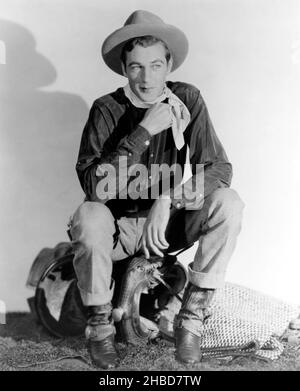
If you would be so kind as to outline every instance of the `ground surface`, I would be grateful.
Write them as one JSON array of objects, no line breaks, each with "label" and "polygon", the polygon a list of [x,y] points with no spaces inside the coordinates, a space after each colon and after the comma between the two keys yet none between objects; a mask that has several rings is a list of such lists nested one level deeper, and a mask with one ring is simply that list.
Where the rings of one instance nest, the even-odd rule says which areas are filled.
[{"label": "ground surface", "polygon": [[[6,319],[6,325],[0,325],[0,370],[18,371],[22,370],[43,371],[47,370],[70,371],[76,370],[87,371],[99,370],[91,364],[86,348],[84,338],[75,338],[59,339],[52,337],[38,324],[30,313],[9,313]],[[149,371],[160,370],[172,370],[176,371],[187,370],[214,371],[300,371],[300,345],[286,345],[284,352],[278,360],[266,362],[256,358],[240,357],[231,361],[223,359],[207,359],[201,363],[193,366],[185,366],[178,363],[174,358],[174,345],[168,342],[161,340],[154,344],[136,347],[118,344],[121,360],[118,370],[126,370],[130,371],[141,370]]]}]

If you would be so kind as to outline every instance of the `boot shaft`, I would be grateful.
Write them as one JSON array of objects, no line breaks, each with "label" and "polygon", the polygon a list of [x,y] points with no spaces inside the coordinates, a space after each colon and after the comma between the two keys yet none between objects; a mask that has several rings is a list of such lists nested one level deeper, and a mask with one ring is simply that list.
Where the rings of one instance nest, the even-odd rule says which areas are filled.
[{"label": "boot shaft", "polygon": [[201,337],[203,331],[204,323],[205,319],[209,316],[209,312],[208,308],[210,304],[214,294],[215,290],[211,289],[203,289],[195,286],[190,283],[188,283],[183,296],[183,300],[181,308],[178,315],[176,316],[174,324],[175,330],[178,328],[183,328],[187,330],[197,336]]},{"label": "boot shaft", "polygon": [[183,296],[183,300],[181,309],[191,312],[200,317],[204,310],[208,308],[214,295],[215,291],[214,289],[206,289],[200,288],[190,283],[188,283]]},{"label": "boot shaft", "polygon": [[109,336],[114,335],[116,331],[113,323],[112,314],[112,309],[111,302],[107,304],[98,306],[88,306],[88,316],[87,325],[85,333],[88,340],[99,341],[103,340]]},{"label": "boot shaft", "polygon": [[108,324],[112,322],[112,307],[111,303],[108,303],[108,304],[96,306],[88,306],[88,317],[87,324],[91,326],[95,326],[99,324]]}]

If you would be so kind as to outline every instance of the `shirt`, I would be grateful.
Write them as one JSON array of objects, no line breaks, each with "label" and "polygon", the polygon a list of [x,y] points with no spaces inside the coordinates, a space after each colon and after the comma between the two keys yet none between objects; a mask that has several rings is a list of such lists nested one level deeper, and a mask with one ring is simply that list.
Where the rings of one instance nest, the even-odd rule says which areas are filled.
[{"label": "shirt", "polygon": [[[131,167],[138,163],[145,165],[150,173],[153,164],[166,164],[170,167],[175,163],[183,172],[188,146],[192,176],[189,182],[195,186],[201,177],[204,181],[203,192],[198,192],[196,201],[187,197],[180,191],[175,192],[182,187],[176,180],[176,174],[173,174],[172,192],[170,194],[172,205],[177,208],[196,209],[202,205],[205,198],[218,188],[230,186],[232,177],[232,166],[214,129],[205,103],[199,90],[193,85],[181,82],[175,82],[167,81],[167,85],[176,96],[185,104],[191,115],[191,119],[184,133],[185,146],[179,150],[175,147],[171,127],[153,136],[144,128],[139,125],[147,109],[135,107],[126,97],[122,88],[96,99],[91,108],[88,119],[83,131],[76,168],[80,183],[85,194],[85,201],[91,201],[104,202],[110,208],[114,215],[122,215],[125,211],[133,209],[146,210],[150,208],[155,199],[144,199],[140,197],[136,199],[120,199],[121,192],[117,185],[115,199],[108,199],[104,200],[99,198],[98,185],[102,185],[101,181],[107,181],[105,173],[101,174],[101,167],[109,165],[114,168],[118,179],[124,180],[124,172],[120,168],[120,159],[126,158],[127,167]],[[161,185],[161,180],[159,184],[150,185],[148,189]],[[130,179],[126,180],[129,185]],[[160,189],[159,194],[163,193]]]},{"label": "shirt", "polygon": [[164,86],[162,93],[154,100],[150,102],[149,101],[145,102],[140,99],[132,90],[129,83],[123,88],[126,97],[128,98],[135,107],[146,108],[151,108],[154,104],[163,102],[167,100],[169,105],[171,109],[172,130],[173,134],[174,142],[178,150],[182,148],[184,144],[184,140],[183,133],[186,127],[190,121],[190,114],[188,110],[181,100],[166,86]]}]

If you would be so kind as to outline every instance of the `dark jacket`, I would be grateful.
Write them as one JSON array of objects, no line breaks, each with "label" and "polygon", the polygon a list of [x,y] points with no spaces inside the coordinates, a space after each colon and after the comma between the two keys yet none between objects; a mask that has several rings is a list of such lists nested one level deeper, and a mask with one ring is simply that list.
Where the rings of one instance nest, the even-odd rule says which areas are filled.
[{"label": "dark jacket", "polygon": [[[165,163],[170,166],[175,163],[179,164],[183,170],[186,160],[187,146],[189,147],[190,163],[193,176],[192,180],[198,180],[196,174],[196,164],[202,164],[204,169],[204,193],[200,197],[205,197],[219,187],[226,187],[230,186],[232,175],[232,167],[216,134],[211,121],[204,101],[198,88],[186,83],[168,81],[167,85],[185,104],[191,115],[191,120],[184,133],[185,145],[179,152],[174,143],[171,128],[151,137],[147,130],[139,125],[147,109],[134,107],[125,95],[122,88],[95,100],[90,111],[88,120],[83,131],[76,170],[87,201],[106,202],[112,211],[122,215],[123,211],[131,208],[132,204],[138,205],[139,209],[149,209],[154,201],[154,199],[138,199],[134,201],[129,199],[99,200],[97,193],[97,185],[105,176],[96,176],[97,165],[108,164],[113,165],[118,173],[119,157],[126,155],[128,166],[138,163],[144,164],[150,170],[151,164],[155,163],[160,164]],[[188,202],[183,195],[179,203],[172,200],[174,206],[179,208],[188,206]],[[115,198],[118,198],[118,190]]]}]

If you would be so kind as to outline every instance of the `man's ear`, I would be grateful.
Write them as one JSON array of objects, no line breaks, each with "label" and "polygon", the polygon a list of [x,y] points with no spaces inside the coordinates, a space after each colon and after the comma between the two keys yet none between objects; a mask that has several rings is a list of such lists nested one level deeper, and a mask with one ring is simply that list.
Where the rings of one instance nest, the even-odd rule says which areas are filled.
[{"label": "man's ear", "polygon": [[171,56],[168,62],[167,69],[167,70],[168,75],[171,71],[173,66],[173,60]]},{"label": "man's ear", "polygon": [[127,75],[124,64],[123,63],[122,61],[121,64],[123,76],[127,77]]}]

